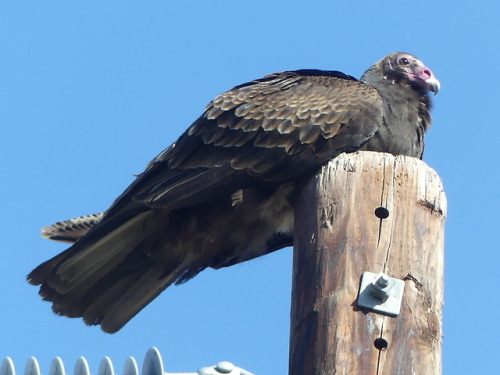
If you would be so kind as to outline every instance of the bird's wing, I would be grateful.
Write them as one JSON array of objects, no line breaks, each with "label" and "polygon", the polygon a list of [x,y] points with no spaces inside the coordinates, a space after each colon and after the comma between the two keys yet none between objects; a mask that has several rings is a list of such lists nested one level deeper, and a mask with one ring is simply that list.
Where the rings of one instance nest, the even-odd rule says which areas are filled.
[{"label": "bird's wing", "polygon": [[376,132],[382,120],[382,99],[375,89],[339,72],[306,70],[274,74],[236,87],[215,98],[207,107],[205,111],[174,144],[152,161],[146,170],[116,202],[110,212],[123,209],[132,201],[148,207],[178,208],[198,203],[217,195],[235,190],[256,181],[282,182],[315,170],[320,165],[338,154],[357,150]]},{"label": "bird's wing", "polygon": [[[352,77],[336,71],[302,70],[273,74],[238,86],[220,95],[210,102],[205,111],[174,144],[159,154],[115,202],[108,211],[92,236],[83,241],[88,244],[144,211],[153,208],[176,209],[197,204],[224,194],[230,194],[236,190],[266,181],[271,183],[286,181],[316,170],[319,166],[340,153],[354,151],[361,147],[377,130],[382,120],[382,100],[375,89],[358,81]],[[47,228],[60,230],[62,226],[57,223]],[[58,236],[44,236],[52,239],[61,240]],[[96,222],[80,230],[89,230]],[[79,238],[71,238],[72,242]]]},{"label": "bird's wing", "polygon": [[[337,72],[301,71],[276,74],[237,87],[221,95],[209,104],[204,113],[180,138],[176,143],[161,153],[117,200],[92,229],[67,250],[38,266],[28,277],[32,284],[41,285],[40,294],[52,303],[55,313],[72,317],[82,316],[87,324],[100,324],[104,331],[113,332],[118,330],[171,283],[185,281],[207,267],[228,265],[239,259],[251,259],[251,254],[233,254],[245,240],[239,231],[227,232],[237,219],[243,228],[253,227],[260,217],[259,208],[249,208],[241,218],[230,209],[233,193],[241,188],[268,187],[275,189],[281,183],[294,180],[314,171],[322,164],[342,152],[357,150],[376,132],[382,120],[382,100],[375,89]],[[277,249],[267,242],[277,228],[264,226],[265,236],[260,232],[253,239],[255,246],[272,246],[259,254]],[[207,221],[215,231],[205,229]]]}]

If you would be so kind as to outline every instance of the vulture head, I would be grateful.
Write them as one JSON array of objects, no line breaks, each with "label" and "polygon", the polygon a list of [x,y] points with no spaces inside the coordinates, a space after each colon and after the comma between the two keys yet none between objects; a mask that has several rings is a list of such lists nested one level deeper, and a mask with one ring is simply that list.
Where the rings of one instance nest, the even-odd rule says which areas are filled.
[{"label": "vulture head", "polygon": [[373,72],[382,72],[385,79],[391,80],[393,82],[401,85],[408,84],[419,91],[423,90],[430,91],[437,95],[440,88],[440,83],[429,68],[420,60],[416,57],[410,54],[402,52],[394,52],[385,57],[370,68],[362,77],[361,81],[369,83]]}]

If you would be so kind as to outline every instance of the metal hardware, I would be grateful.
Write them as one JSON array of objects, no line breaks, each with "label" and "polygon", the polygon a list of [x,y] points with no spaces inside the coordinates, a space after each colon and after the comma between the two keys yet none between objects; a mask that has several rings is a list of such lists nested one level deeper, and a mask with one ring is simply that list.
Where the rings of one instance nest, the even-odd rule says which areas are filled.
[{"label": "metal hardware", "polygon": [[396,278],[392,278],[382,273],[377,274],[369,272],[364,272],[362,276],[357,302],[358,307],[389,316],[397,316],[400,312],[401,305],[404,288],[404,281]]}]

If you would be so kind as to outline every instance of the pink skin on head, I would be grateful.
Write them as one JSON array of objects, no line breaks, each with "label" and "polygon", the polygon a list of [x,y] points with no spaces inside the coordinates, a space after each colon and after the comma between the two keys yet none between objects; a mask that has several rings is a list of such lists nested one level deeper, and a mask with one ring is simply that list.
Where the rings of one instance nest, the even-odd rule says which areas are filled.
[{"label": "pink skin on head", "polygon": [[409,79],[416,84],[421,87],[427,90],[431,91],[436,95],[440,88],[440,83],[435,77],[431,70],[426,67],[427,66],[422,66],[422,68],[418,67],[416,71],[408,74]]}]

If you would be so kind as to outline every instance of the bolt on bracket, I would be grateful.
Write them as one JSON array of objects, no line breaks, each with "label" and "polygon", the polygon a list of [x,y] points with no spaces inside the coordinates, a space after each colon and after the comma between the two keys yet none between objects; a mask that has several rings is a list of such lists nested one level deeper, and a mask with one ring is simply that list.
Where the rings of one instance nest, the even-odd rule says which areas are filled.
[{"label": "bolt on bracket", "polygon": [[392,278],[382,273],[377,274],[369,272],[364,272],[361,279],[361,283],[358,294],[357,303],[358,307],[385,315],[392,316],[399,316],[405,284],[403,280]]}]

